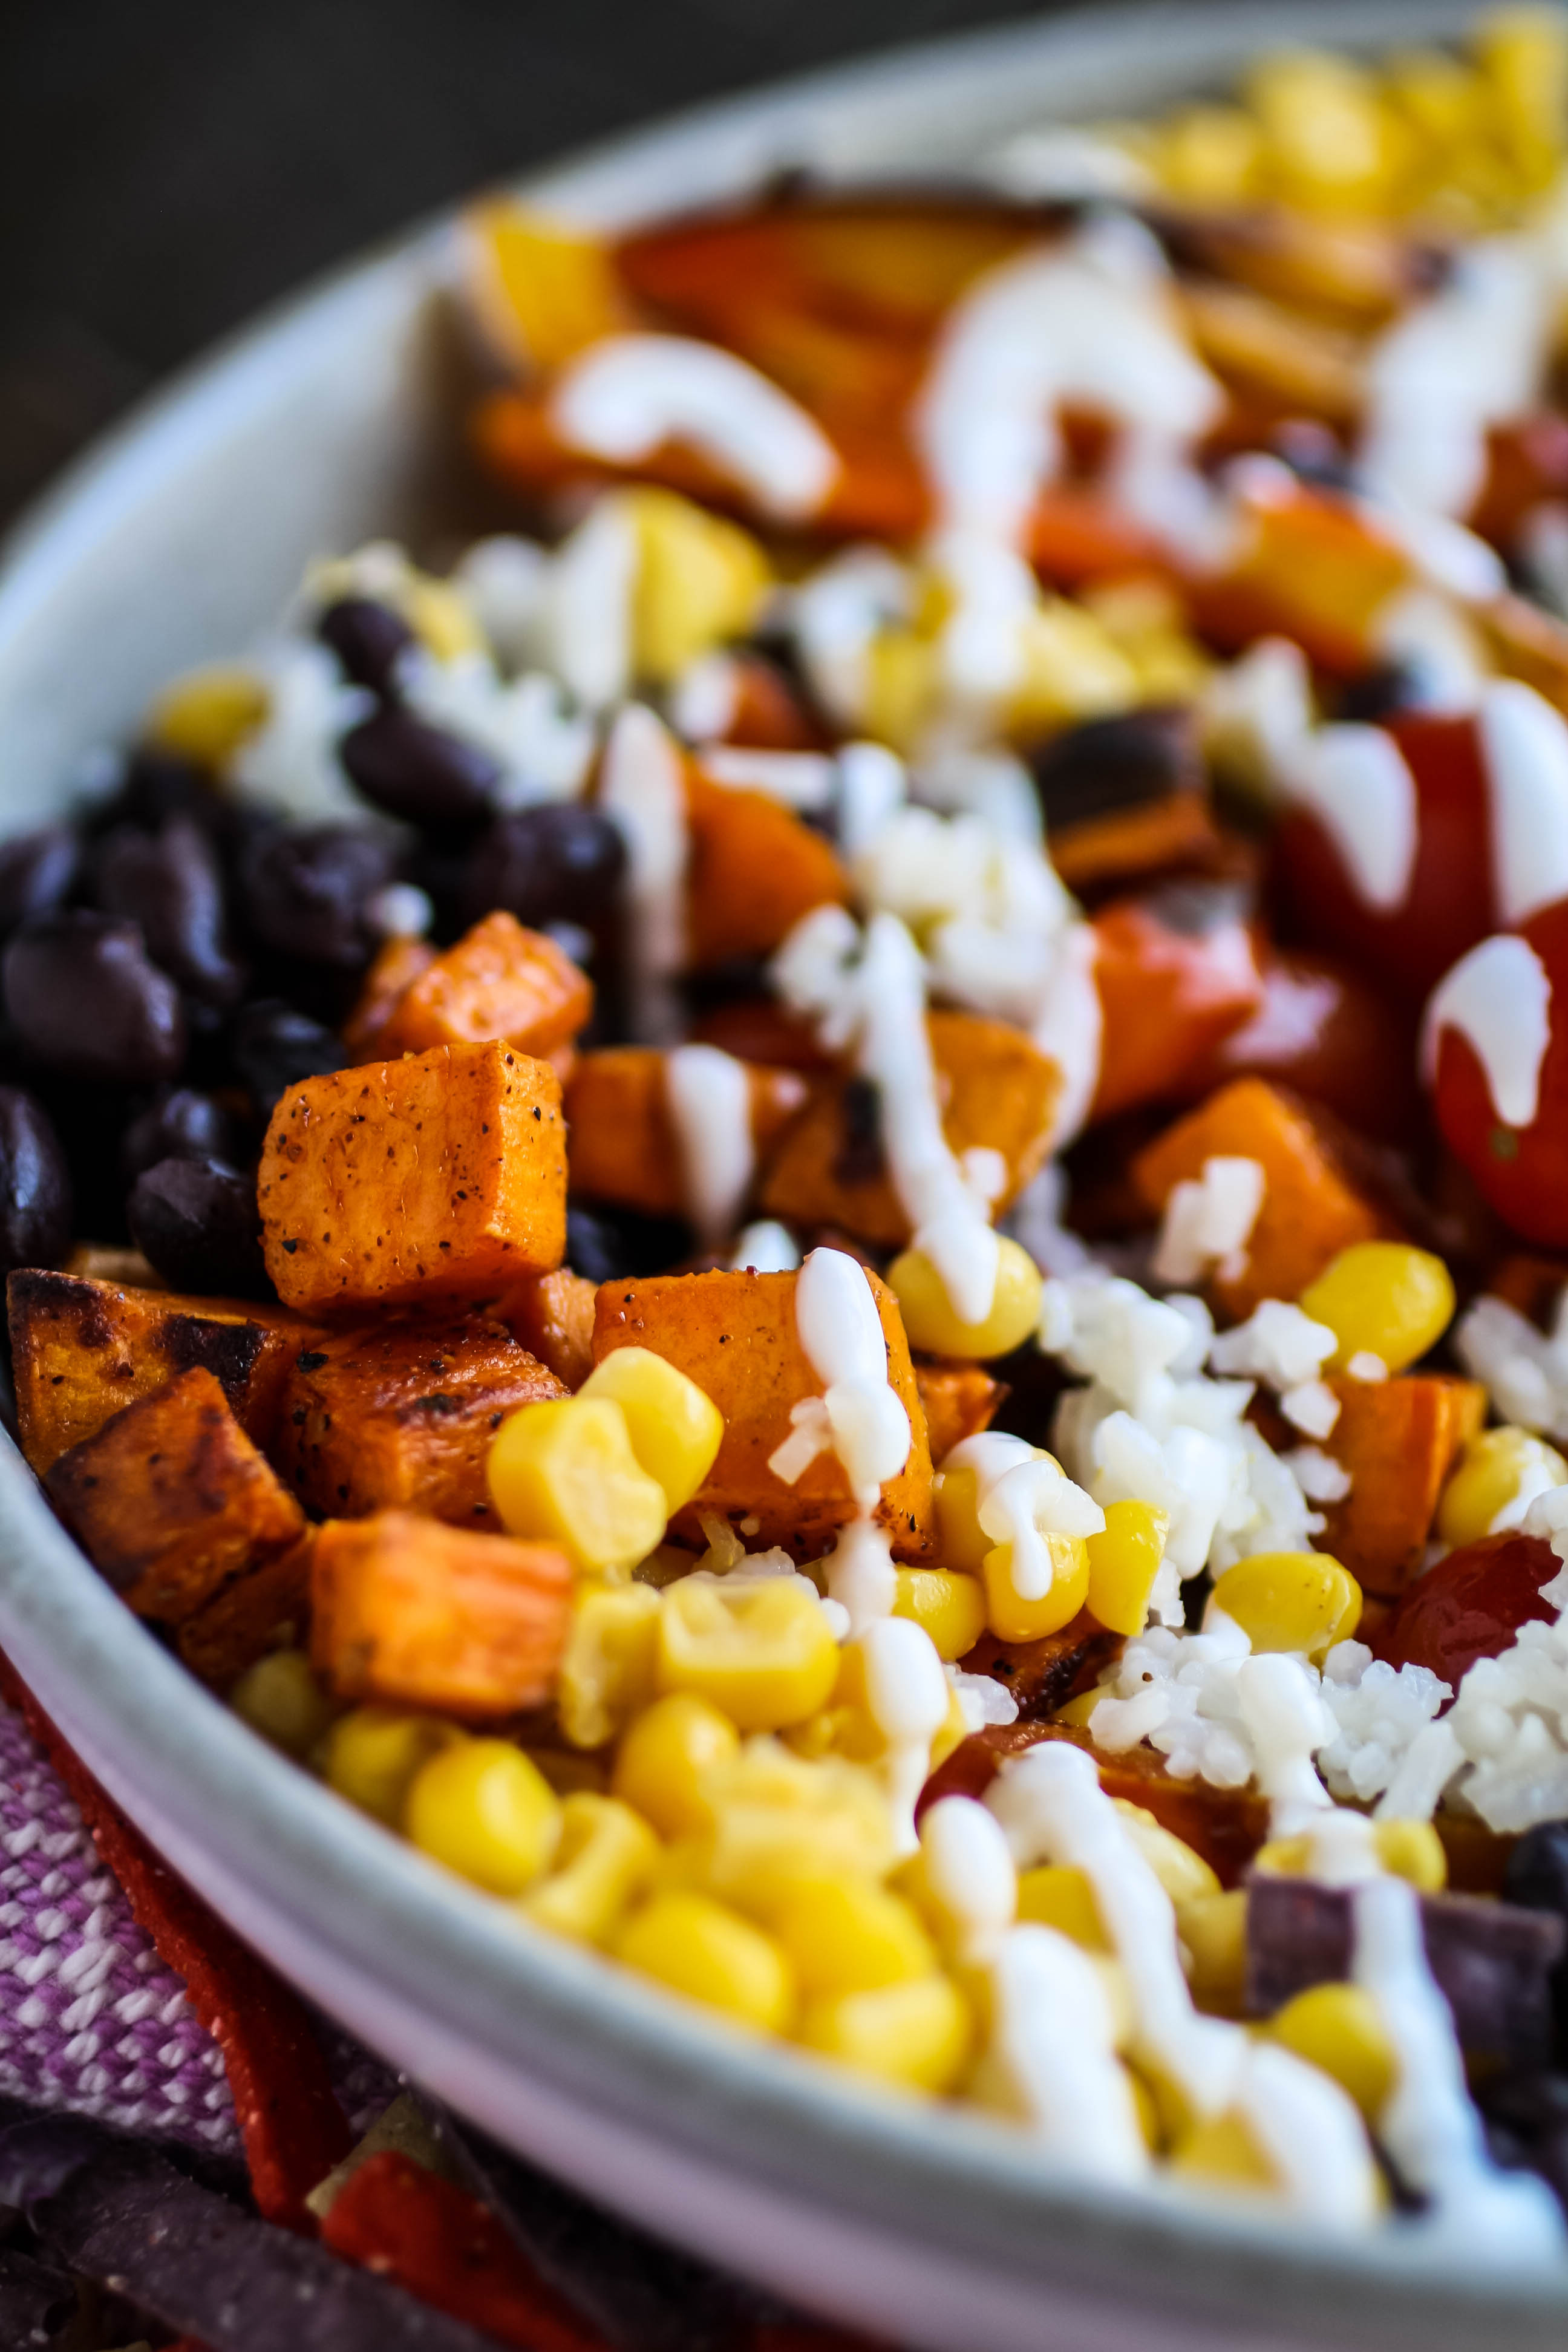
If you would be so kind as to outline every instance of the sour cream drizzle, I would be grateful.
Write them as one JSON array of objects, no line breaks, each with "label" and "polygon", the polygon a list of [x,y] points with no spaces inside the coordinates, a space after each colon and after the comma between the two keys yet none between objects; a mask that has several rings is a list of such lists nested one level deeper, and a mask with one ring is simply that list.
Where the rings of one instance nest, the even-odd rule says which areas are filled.
[{"label": "sour cream drizzle", "polygon": [[888,1744],[878,1766],[892,1814],[896,1852],[902,1856],[915,1853],[919,1844],[913,1812],[929,1771],[932,1741],[947,1719],[951,1704],[949,1685],[930,1634],[911,1621],[889,1615],[869,1625],[861,1637],[868,1712]]},{"label": "sour cream drizzle", "polygon": [[1417,796],[1414,779],[1400,749],[1384,730],[1370,725],[1350,723],[1328,726],[1304,737],[1288,751],[1280,772],[1285,795],[1314,815],[1332,840],[1358,894],[1370,906],[1388,912],[1403,905],[1409,889],[1417,849]]},{"label": "sour cream drizzle", "polygon": [[642,462],[670,440],[683,442],[714,462],[778,517],[801,520],[816,513],[829,496],[841,467],[832,444],[808,413],[748,362],[710,344],[676,336],[636,333],[608,337],[595,344],[564,372],[554,392],[551,417],[562,437],[578,449],[622,465]]},{"label": "sour cream drizzle", "polygon": [[666,1100],[679,1148],[689,1217],[704,1246],[715,1246],[731,1236],[754,1174],[755,1156],[752,1122],[750,1077],[744,1064],[713,1046],[688,1043],[670,1051],[665,1064]]},{"label": "sour cream drizzle", "polygon": [[963,1441],[943,1458],[942,1474],[970,1470],[975,1475],[977,1516],[983,1532],[1010,1549],[1010,1581],[1021,1600],[1037,1602],[1049,1592],[1058,1572],[1058,1562],[1048,1539],[1051,1536],[1082,1538],[1104,1530],[1105,1512],[1071,1481],[1048,1454],[1007,1433],[987,1432]]},{"label": "sour cream drizzle", "polygon": [[1481,698],[1478,724],[1488,792],[1496,900],[1501,923],[1511,926],[1568,894],[1568,722],[1532,688],[1520,681],[1501,680],[1489,684]]},{"label": "sour cream drizzle", "polygon": [[633,1017],[645,1042],[660,1043],[679,1034],[683,1024],[672,986],[686,957],[685,888],[689,850],[686,789],[679,750],[656,713],[635,702],[619,711],[604,749],[599,805],[616,824],[627,844],[629,929],[637,984],[633,992]]},{"label": "sour cream drizzle", "polygon": [[1450,1029],[1466,1039],[1480,1062],[1495,1113],[1502,1125],[1521,1130],[1532,1126],[1538,1112],[1542,1070],[1551,1037],[1552,986],[1544,967],[1530,943],[1517,935],[1499,934],[1478,944],[1446,975],[1429,1001],[1423,1023],[1422,1064],[1428,1085],[1435,1079],[1441,1035]]}]

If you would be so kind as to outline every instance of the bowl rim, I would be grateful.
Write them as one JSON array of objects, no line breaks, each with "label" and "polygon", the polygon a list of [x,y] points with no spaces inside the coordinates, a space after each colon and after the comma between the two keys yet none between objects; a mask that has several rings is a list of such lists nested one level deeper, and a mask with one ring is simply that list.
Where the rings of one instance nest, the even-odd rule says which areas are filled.
[{"label": "bowl rim", "polygon": [[[795,2052],[756,2042],[527,1927],[355,1813],[251,1734],[122,1609],[54,1518],[20,1454],[0,1441],[0,1633],[21,1671],[131,1814],[176,1826],[184,1853],[210,1853],[304,1934],[552,2086],[700,2157],[928,2242],[1028,2271],[1043,2290],[1058,2282],[1172,2295],[1217,2325],[1268,2308],[1336,2328],[1426,2320],[1436,2344],[1500,2322],[1559,2328],[1568,2310],[1568,2263],[1506,2273],[1463,2260],[1447,2234],[1404,2228],[1344,2239],[1236,2203],[1094,2186],[986,2119],[864,2092]],[[1154,39],[1208,67],[1279,37],[1281,12],[1257,0],[1238,5],[1091,7],[895,50],[702,104],[642,131],[609,137],[510,185],[539,200],[615,211],[616,187],[679,151],[704,150],[707,179],[739,183],[816,140],[822,110],[871,103],[896,84],[934,95],[955,75],[1004,77],[1014,63]],[[403,278],[435,285],[457,207],[447,207],[274,304],[142,400],[48,490],[9,535],[0,572],[0,640],[72,566],[110,508],[179,462],[176,446],[215,402],[263,401],[298,337],[317,335],[338,307],[383,299]],[[1337,0],[1300,13],[1315,38],[1370,45],[1404,30],[1447,31],[1472,13],[1460,0]]]}]

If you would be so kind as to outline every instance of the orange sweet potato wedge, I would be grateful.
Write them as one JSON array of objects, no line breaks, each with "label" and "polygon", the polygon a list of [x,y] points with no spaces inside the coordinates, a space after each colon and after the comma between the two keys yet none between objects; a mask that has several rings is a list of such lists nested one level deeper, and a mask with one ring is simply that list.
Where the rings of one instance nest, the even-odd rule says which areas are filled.
[{"label": "orange sweet potato wedge", "polygon": [[436,961],[437,951],[425,939],[399,935],[388,938],[378,951],[367,973],[359,998],[342,1029],[343,1041],[356,1060],[363,1061],[384,1050],[381,1039],[394,1011],[412,982]]},{"label": "orange sweet potato wedge", "polygon": [[526,1277],[496,1301],[490,1312],[531,1354],[552,1371],[566,1389],[575,1391],[586,1379],[593,1367],[593,1337],[597,1286],[563,1266],[550,1274]]},{"label": "orange sweet potato wedge", "polygon": [[267,1268],[281,1297],[292,1307],[346,1317],[370,1308],[492,1297],[523,1275],[553,1270],[564,1255],[566,1166],[559,1079],[549,1064],[492,1043],[453,1046],[306,1080],[281,1096],[269,1124],[258,1177]]},{"label": "orange sweet potato wedge", "polygon": [[963,1671],[987,1675],[1003,1684],[1017,1701],[1021,1720],[1037,1720],[1054,1712],[1081,1689],[1093,1685],[1102,1668],[1120,1654],[1122,1638],[1107,1631],[1084,1609],[1058,1632],[1028,1642],[1008,1643],[986,1633],[961,1662]]},{"label": "orange sweet potato wedge", "polygon": [[[701,1541],[700,1518],[711,1515],[742,1526],[751,1549],[784,1545],[805,1558],[822,1552],[856,1509],[843,1468],[833,1454],[819,1454],[791,1487],[768,1469],[769,1457],[791,1432],[791,1406],[823,1391],[795,1334],[794,1273],[713,1272],[607,1283],[599,1288],[594,1344],[595,1362],[622,1346],[645,1347],[676,1365],[706,1391],[725,1419],[725,1434],[712,1469],[698,1496],[672,1523],[672,1533]],[[896,1300],[876,1275],[868,1273],[887,1342],[889,1380],[910,1416],[912,1444],[905,1468],[884,1486],[877,1516],[888,1528],[896,1555],[914,1561],[928,1557],[934,1539],[931,1454],[916,1381]]]},{"label": "orange sweet potato wedge", "polygon": [[[765,1213],[806,1224],[835,1227],[881,1248],[900,1247],[910,1237],[909,1220],[880,1163],[874,1095],[859,1081],[837,1076],[816,1086],[808,1107],[784,1132],[765,1171],[758,1199]],[[1058,1068],[1020,1031],[1005,1024],[965,1013],[936,1011],[928,1022],[948,1144],[957,1154],[975,1147],[999,1151],[1006,1165],[1003,1206],[1028,1182],[1042,1163],[1059,1084]]]},{"label": "orange sweet potato wedge", "polygon": [[[585,1052],[578,1058],[564,1092],[572,1194],[627,1207],[653,1215],[678,1216],[684,1213],[690,1192],[682,1162],[679,1139],[668,1108],[665,1053],[654,1048],[616,1047]],[[752,1133],[758,1153],[763,1153],[806,1101],[806,1083],[792,1071],[754,1066],[748,1068]]]},{"label": "orange sweet potato wedge", "polygon": [[1266,1297],[1293,1301],[1339,1252],[1350,1244],[1393,1232],[1388,1216],[1344,1173],[1325,1125],[1311,1107],[1256,1077],[1230,1084],[1166,1130],[1137,1155],[1132,1163],[1133,1181],[1152,1213],[1160,1213],[1177,1181],[1199,1180],[1205,1162],[1214,1157],[1246,1157],[1260,1163],[1266,1179],[1263,1200],[1238,1274],[1215,1276],[1208,1287],[1224,1316],[1241,1320]]},{"label": "orange sweet potato wedge", "polygon": [[969,1362],[931,1359],[915,1362],[916,1383],[926,1419],[931,1456],[936,1466],[958,1443],[986,1429],[1008,1392],[1006,1387],[979,1365]]},{"label": "orange sweet potato wedge", "polygon": [[123,1409],[89,1439],[58,1457],[45,1480],[51,1499],[102,1576],[136,1614],[174,1626],[191,1617],[226,1586],[297,1546],[305,1532],[305,1516],[237,1423],[221,1387],[210,1372],[196,1368]]},{"label": "orange sweet potato wedge", "polygon": [[522,926],[510,912],[497,910],[485,917],[451,948],[432,958],[411,980],[389,1010],[378,1035],[377,1051],[386,1055],[499,1040],[527,1055],[545,1057],[574,1037],[592,1014],[594,991],[586,975],[550,937]]},{"label": "orange sweet potato wedge", "polygon": [[1342,1403],[1339,1420],[1321,1445],[1351,1475],[1351,1490],[1341,1502],[1321,1506],[1328,1525],[1317,1542],[1347,1568],[1369,1595],[1395,1599],[1420,1566],[1443,1486],[1462,1449],[1485,1423],[1487,1393],[1478,1382],[1441,1374],[1413,1374],[1369,1384],[1335,1375],[1328,1383]]},{"label": "orange sweet potato wedge", "polygon": [[183,1662],[200,1680],[217,1691],[226,1692],[251,1664],[278,1648],[298,1643],[308,1620],[310,1559],[315,1530],[309,1528],[300,1542],[223,1585],[206,1603],[174,1629],[174,1646]]},{"label": "orange sweet potato wedge", "polygon": [[458,1529],[412,1514],[386,1511],[361,1520],[330,1522],[316,1532],[311,1559],[311,1657],[317,1670],[340,1698],[426,1707],[473,1721],[499,1720],[547,1699],[564,1648],[572,1607],[573,1574],[566,1555],[552,1547]]},{"label": "orange sweet potato wedge", "polygon": [[163,1388],[178,1374],[200,1367],[215,1375],[242,1426],[263,1447],[269,1439],[291,1358],[317,1336],[317,1327],[281,1307],[151,1290],[41,1270],[23,1269],[9,1276],[7,1298],[20,1447],[33,1469],[41,1475],[63,1452],[94,1435],[110,1417],[133,1402]]},{"label": "orange sweet potato wedge", "polygon": [[772,954],[801,918],[817,906],[847,900],[847,880],[833,846],[778,803],[763,793],[715,784],[687,761],[688,837],[687,928],[689,963],[695,971],[710,971],[732,961]]},{"label": "orange sweet potato wedge", "polygon": [[311,1514],[349,1519],[384,1509],[414,1510],[460,1527],[500,1529],[486,1484],[485,1465],[494,1435],[507,1415],[525,1404],[567,1393],[563,1384],[497,1322],[472,1318],[437,1325],[386,1320],[327,1336],[295,1358],[284,1392],[272,1455],[281,1476]]}]

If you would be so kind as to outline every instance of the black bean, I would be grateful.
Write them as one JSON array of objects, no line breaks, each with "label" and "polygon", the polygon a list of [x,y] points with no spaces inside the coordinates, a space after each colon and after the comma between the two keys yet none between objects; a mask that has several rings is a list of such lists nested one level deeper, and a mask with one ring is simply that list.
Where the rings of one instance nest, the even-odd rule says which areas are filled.
[{"label": "black bean", "polygon": [[8,943],[1,968],[5,1012],[26,1051],[43,1065],[84,1078],[147,1085],[175,1076],[184,1062],[186,1042],[185,1020],[176,983],[148,959],[138,925],[77,909],[23,929]]},{"label": "black bean", "polygon": [[658,1273],[679,1262],[691,1251],[691,1232],[681,1221],[647,1216],[628,1211],[587,1210],[574,1204],[568,1208],[566,1260],[574,1271],[596,1283]]},{"label": "black bean", "polygon": [[279,952],[315,963],[351,971],[367,961],[377,940],[366,912],[370,901],[393,879],[395,860],[391,845],[368,829],[345,826],[273,830],[250,842],[240,862],[241,892],[247,919],[259,941]]},{"label": "black bean", "polygon": [[[1511,1850],[1505,1869],[1502,1892],[1505,1900],[1529,1909],[1547,1911],[1568,1922],[1568,1820],[1534,1824],[1521,1834]],[[1559,2041],[1568,2052],[1568,1964],[1567,1960],[1553,1972],[1552,1997]]]},{"label": "black bean", "polygon": [[1338,700],[1336,715],[1342,721],[1374,722],[1404,709],[1419,707],[1425,698],[1423,680],[1415,666],[1407,663],[1389,662],[1364,671],[1343,687]]},{"label": "black bean", "polygon": [[416,642],[414,633],[399,613],[384,604],[365,597],[353,596],[341,599],[323,610],[317,623],[317,635],[336,656],[348,679],[385,698],[395,694],[397,666]]},{"label": "black bean", "polygon": [[269,1291],[262,1254],[255,1181],[219,1160],[168,1158],[141,1174],[130,1192],[126,1214],[132,1238],[158,1272],[176,1289],[207,1295],[266,1296]]},{"label": "black bean", "polygon": [[376,806],[407,822],[439,828],[470,826],[489,814],[493,793],[500,778],[501,767],[488,751],[399,708],[384,708],[348,731],[339,748],[342,764],[356,789]]},{"label": "black bean", "polygon": [[118,791],[89,813],[88,830],[101,835],[127,823],[154,831],[170,816],[188,816],[210,831],[223,831],[234,805],[223,796],[200,767],[175,755],[143,747],[129,756]]},{"label": "black bean", "polygon": [[81,861],[81,845],[73,828],[53,824],[0,844],[0,936],[7,936],[26,923],[39,920],[56,912],[63,904],[76,882]]},{"label": "black bean", "polygon": [[70,1247],[74,1196],[68,1166],[58,1136],[41,1107],[31,1095],[18,1088],[0,1086],[0,1275],[22,1266],[54,1267],[62,1264]]},{"label": "black bean", "polygon": [[127,1182],[133,1182],[144,1171],[169,1158],[230,1160],[237,1156],[238,1142],[235,1119],[212,1096],[186,1087],[165,1090],[127,1127],[121,1143],[121,1165]]},{"label": "black bean", "polygon": [[308,1077],[345,1067],[348,1059],[340,1038],[331,1030],[279,1000],[263,1000],[241,1008],[235,1018],[229,1037],[233,1065],[264,1117],[289,1087]]},{"label": "black bean", "polygon": [[470,860],[464,906],[465,919],[472,921],[495,909],[505,909],[533,929],[563,919],[596,931],[615,912],[626,868],[626,842],[616,826],[602,812],[577,803],[542,803],[499,818],[476,845]]},{"label": "black bean", "polygon": [[840,1141],[830,1171],[835,1181],[844,1185],[875,1181],[888,1173],[882,1139],[880,1091],[875,1082],[856,1075],[846,1082],[840,1104]]},{"label": "black bean", "polygon": [[94,895],[104,910],[139,922],[151,956],[194,994],[213,1005],[232,1004],[241,990],[244,976],[226,948],[223,878],[212,841],[189,816],[167,819],[156,835],[130,825],[118,828],[102,842],[95,860]]},{"label": "black bean", "polygon": [[1035,751],[1030,763],[1048,825],[1059,825],[1101,816],[1164,797],[1179,790],[1201,790],[1204,773],[1193,715],[1188,710],[1153,707],[1088,721],[1062,731]]}]

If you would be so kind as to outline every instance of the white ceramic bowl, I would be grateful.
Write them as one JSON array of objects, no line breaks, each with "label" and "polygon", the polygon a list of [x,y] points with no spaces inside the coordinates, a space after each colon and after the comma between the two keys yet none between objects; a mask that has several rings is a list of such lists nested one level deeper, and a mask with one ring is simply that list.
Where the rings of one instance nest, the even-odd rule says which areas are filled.
[{"label": "white ceramic bowl", "polygon": [[[816,2309],[942,2352],[1146,2352],[1146,2347],[1382,2347],[1560,2346],[1568,2319],[1568,2264],[1539,2275],[1482,2273],[1459,2237],[1331,2242],[1237,2205],[1094,2191],[984,2119],[865,2094],[795,2053],[747,2041],[574,1951],[537,1937],[338,1801],[256,1740],[141,1630],[59,1529],[15,1449],[0,1437],[0,1640],[54,1717],[135,1821],[242,1933],[344,2024],[513,2146],[627,2215]],[[183,665],[240,646],[278,610],[310,555],[384,532],[418,539],[455,517],[455,421],[446,385],[445,224],[436,223],[278,311],[156,399],[69,475],[16,541],[0,583],[0,825],[13,830],[58,806],[85,751],[126,730],[155,684]],[[529,193],[606,225],[734,193],[790,164],[844,177],[960,166],[1010,131],[1047,118],[1128,112],[1225,79],[1258,47],[1296,36],[1365,47],[1455,28],[1464,6],[1334,5],[1097,11],[939,45],[707,109],[553,170]]]}]

